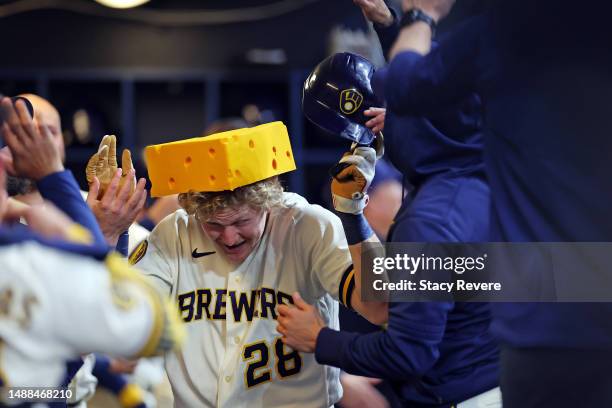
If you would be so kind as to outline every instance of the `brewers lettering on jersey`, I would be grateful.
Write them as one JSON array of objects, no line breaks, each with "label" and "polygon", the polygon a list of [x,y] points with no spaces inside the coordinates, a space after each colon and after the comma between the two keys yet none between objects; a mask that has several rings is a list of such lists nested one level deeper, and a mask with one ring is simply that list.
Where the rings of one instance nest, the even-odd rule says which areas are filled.
[{"label": "brewers lettering on jersey", "polygon": [[[188,332],[186,343],[182,351],[167,354],[165,363],[177,406],[192,407],[329,407],[339,400],[342,394],[338,369],[317,364],[312,354],[298,352],[283,344],[276,328],[276,305],[292,303],[291,294],[298,291],[307,302],[315,304],[327,326],[337,328],[338,297],[342,301],[351,296],[348,276],[353,275],[348,245],[339,219],[330,212],[293,193],[282,193],[283,205],[272,208],[262,223],[263,230],[259,239],[234,245],[221,245],[211,232],[215,228],[180,210],[164,219],[151,234],[148,241],[134,251],[132,261],[165,293],[175,299]],[[240,257],[241,246],[251,246]]]}]

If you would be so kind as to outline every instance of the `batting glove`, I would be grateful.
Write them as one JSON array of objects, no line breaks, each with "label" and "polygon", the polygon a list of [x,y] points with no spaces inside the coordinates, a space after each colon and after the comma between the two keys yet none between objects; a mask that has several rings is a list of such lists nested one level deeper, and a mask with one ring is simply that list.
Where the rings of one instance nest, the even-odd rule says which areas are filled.
[{"label": "batting glove", "polygon": [[[118,167],[116,153],[116,139],[115,135],[105,135],[100,144],[98,152],[93,155],[89,160],[86,169],[86,177],[90,186],[94,181],[94,177],[97,177],[100,183],[100,187],[98,195],[98,199],[103,197]],[[128,172],[134,167],[131,158],[131,153],[129,149],[124,149],[122,153],[122,166],[121,164],[122,176],[118,190],[119,191],[126,182],[130,182],[132,186],[131,191],[134,191],[136,184],[135,176],[131,181],[127,179]]]},{"label": "batting glove", "polygon": [[370,147],[357,147],[350,152],[345,154],[336,166],[331,170],[333,179],[331,186],[333,203],[335,210],[343,213],[356,214],[361,214],[367,205],[369,199],[367,192],[375,173],[376,155],[376,151]]}]

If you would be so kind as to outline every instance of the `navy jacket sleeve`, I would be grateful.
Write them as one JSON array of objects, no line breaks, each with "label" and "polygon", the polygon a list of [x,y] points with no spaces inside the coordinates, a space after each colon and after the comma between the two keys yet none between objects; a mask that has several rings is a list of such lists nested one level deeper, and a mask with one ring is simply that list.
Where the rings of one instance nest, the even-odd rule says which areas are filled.
[{"label": "navy jacket sleeve", "polygon": [[393,17],[393,23],[387,27],[374,23],[373,27],[378,36],[382,49],[384,57],[388,59],[389,53],[398,35],[400,30],[398,12],[388,4],[387,5]]},{"label": "navy jacket sleeve", "polygon": [[326,328],[321,331],[317,340],[315,354],[318,363],[339,367],[348,373],[393,380],[406,380],[421,376],[433,366],[439,357],[439,346],[445,331],[448,311],[452,308],[452,303],[444,302],[430,303],[419,302],[415,303],[392,303],[389,307],[389,325],[387,330],[368,334],[341,332]]},{"label": "navy jacket sleeve", "polygon": [[405,51],[397,54],[386,69],[382,69],[376,72],[374,82],[384,82],[384,94],[387,101],[387,108],[399,115],[428,116],[434,114],[446,107],[458,103],[476,90],[476,86],[483,71],[480,67],[481,61],[479,53],[481,34],[484,30],[485,17],[477,17],[463,24],[452,35],[448,35],[438,46],[425,56],[412,51]]},{"label": "navy jacket sleeve", "polygon": [[124,257],[128,257],[129,247],[129,233],[130,232],[126,231],[119,236],[118,241],[116,245],[116,251]]},{"label": "navy jacket sleeve", "polygon": [[82,197],[77,183],[72,173],[66,169],[64,171],[51,174],[38,181],[37,184],[39,191],[44,198],[50,201],[64,212],[74,221],[80,224],[90,231],[94,240],[93,245],[107,246],[106,241],[94,215]]}]

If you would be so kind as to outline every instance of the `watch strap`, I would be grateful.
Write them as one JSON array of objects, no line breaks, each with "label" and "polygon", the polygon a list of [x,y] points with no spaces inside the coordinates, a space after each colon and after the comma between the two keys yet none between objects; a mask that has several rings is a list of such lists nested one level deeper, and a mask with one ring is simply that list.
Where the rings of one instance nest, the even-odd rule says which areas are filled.
[{"label": "watch strap", "polygon": [[433,18],[421,10],[416,8],[414,8],[405,12],[402,16],[400,23],[400,28],[402,28],[411,25],[416,22],[419,21],[423,22],[430,26],[432,33],[432,37],[435,35],[437,24]]}]

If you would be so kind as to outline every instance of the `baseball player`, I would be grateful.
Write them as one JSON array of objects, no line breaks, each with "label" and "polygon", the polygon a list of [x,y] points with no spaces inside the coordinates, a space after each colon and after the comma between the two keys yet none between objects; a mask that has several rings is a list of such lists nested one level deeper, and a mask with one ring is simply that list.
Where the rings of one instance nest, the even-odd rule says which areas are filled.
[{"label": "baseball player", "polygon": [[[143,271],[162,291],[176,301],[188,331],[184,350],[166,355],[166,367],[177,407],[329,407],[341,398],[339,370],[317,364],[312,355],[300,353],[284,345],[276,328],[277,306],[302,300],[291,296],[297,291],[320,312],[327,325],[338,328],[336,299],[352,306],[370,320],[383,322],[386,312],[386,304],[362,304],[354,287],[359,284],[359,264],[352,265],[351,257],[359,253],[362,241],[373,236],[372,230],[363,231],[355,224],[359,241],[347,241],[339,218],[319,206],[310,204],[298,194],[284,192],[276,175],[261,180],[249,180],[247,184],[230,191],[181,193],[179,199],[182,209],[164,219],[130,257],[130,261]],[[284,125],[278,122],[251,128],[256,142],[279,138]],[[363,207],[367,196],[358,200],[347,200],[348,204]],[[369,165],[373,168],[375,157],[370,148]],[[363,182],[371,181],[372,171]],[[225,174],[228,169],[221,169],[220,174]],[[163,155],[158,159],[165,164]]]},{"label": "baseball player", "polygon": [[[0,402],[13,403],[30,397],[12,393],[15,387],[57,387],[64,381],[66,360],[75,358],[84,353],[96,351],[125,356],[150,355],[163,352],[177,345],[184,333],[175,310],[141,277],[115,256],[106,257],[107,247],[75,244],[68,241],[78,236],[90,238],[91,234],[74,234],[83,229],[49,204],[42,212],[36,208],[10,203],[5,188],[6,173],[0,161],[0,259],[2,266],[0,279]],[[78,187],[60,174],[53,179],[46,178],[46,182],[53,182],[56,192],[74,192]],[[10,226],[3,221],[25,216],[29,224],[29,230],[20,225]],[[65,194],[64,201],[73,202],[73,208],[84,204],[78,194]],[[9,137],[12,148],[21,145]],[[66,399],[69,395],[58,393],[55,398]],[[21,105],[18,109],[20,114],[24,112]],[[105,263],[98,262],[106,256]],[[13,123],[13,130],[20,128]],[[17,168],[25,168],[17,162]]]},{"label": "baseball player", "polygon": [[180,337],[179,321],[174,311],[147,282],[119,259],[110,256],[105,263],[74,253],[74,246],[70,251],[20,235],[14,231],[2,230],[0,234],[0,257],[3,267],[0,277],[0,302],[3,312],[3,318],[0,324],[0,336],[2,343],[0,385],[4,387],[56,387],[64,380],[66,361],[87,353],[95,351],[126,357],[151,356],[172,348]]}]

